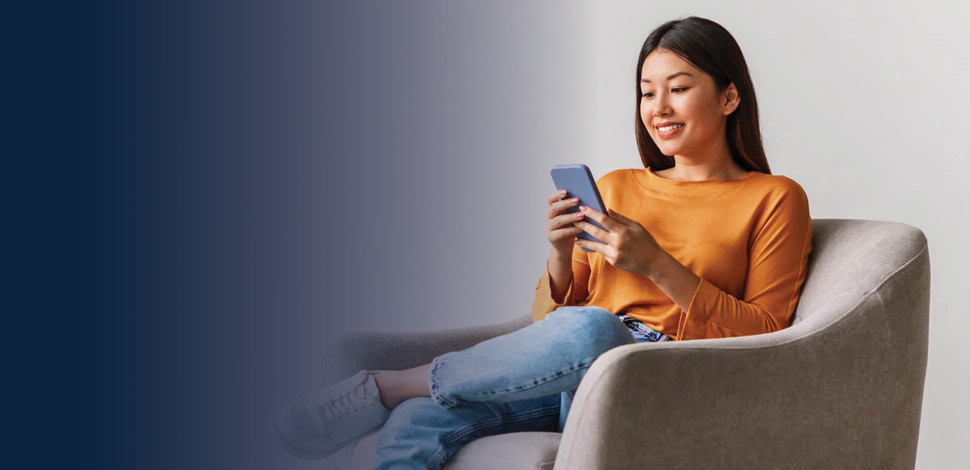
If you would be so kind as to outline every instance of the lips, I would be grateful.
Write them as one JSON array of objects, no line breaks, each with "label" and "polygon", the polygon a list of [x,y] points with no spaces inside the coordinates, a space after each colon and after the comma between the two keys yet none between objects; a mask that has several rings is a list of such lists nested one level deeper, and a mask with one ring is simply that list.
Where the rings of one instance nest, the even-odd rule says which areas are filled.
[{"label": "lips", "polygon": [[[686,125],[680,125],[680,126],[668,131],[662,131],[659,127],[665,127],[663,126],[658,126],[658,135],[661,139],[668,139],[673,137],[674,135],[679,133]],[[672,123],[670,124],[663,124],[666,125],[675,125],[679,123]]]}]

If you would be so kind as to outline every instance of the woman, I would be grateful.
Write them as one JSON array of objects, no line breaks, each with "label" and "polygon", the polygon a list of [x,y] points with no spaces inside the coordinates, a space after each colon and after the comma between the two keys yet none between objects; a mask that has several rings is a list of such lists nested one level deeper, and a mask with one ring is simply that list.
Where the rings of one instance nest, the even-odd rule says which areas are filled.
[{"label": "woman", "polygon": [[[662,24],[648,36],[640,52],[636,77],[636,137],[644,169],[616,169],[597,181],[608,215],[586,208],[574,215],[563,210],[578,203],[559,192],[549,195],[546,230],[552,249],[536,290],[532,326],[436,357],[429,364],[402,371],[361,371],[349,379],[315,393],[285,408],[274,421],[285,448],[302,457],[321,458],[380,428],[376,468],[440,468],[464,444],[482,436],[521,431],[562,431],[573,395],[590,364],[603,352],[628,343],[727,337],[767,333],[787,327],[798,300],[811,247],[812,231],[807,197],[801,187],[788,177],[771,175],[761,142],[755,94],[742,52],[729,32],[712,20],[690,17]],[[574,236],[584,230],[604,243],[585,241]],[[587,217],[605,226],[605,231],[586,221]]]}]

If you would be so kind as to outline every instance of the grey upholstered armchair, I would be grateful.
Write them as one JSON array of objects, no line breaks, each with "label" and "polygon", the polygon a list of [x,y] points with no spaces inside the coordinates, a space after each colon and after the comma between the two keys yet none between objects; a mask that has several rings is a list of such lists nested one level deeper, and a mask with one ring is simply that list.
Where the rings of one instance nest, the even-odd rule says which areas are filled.
[{"label": "grey upholstered armchair", "polygon": [[[565,470],[624,469],[914,469],[928,346],[930,267],[927,241],[920,229],[900,223],[841,219],[814,219],[814,248],[792,326],[781,331],[746,337],[624,345],[606,352],[594,362],[579,386],[563,433],[528,432],[482,437],[464,446],[445,466],[451,470],[548,469]],[[331,344],[324,371],[326,383],[336,382],[361,369],[403,369],[429,362],[431,358],[531,324],[530,312],[515,320],[496,325],[418,333],[352,333]],[[331,464],[338,469],[373,469],[378,432],[334,454]]]}]

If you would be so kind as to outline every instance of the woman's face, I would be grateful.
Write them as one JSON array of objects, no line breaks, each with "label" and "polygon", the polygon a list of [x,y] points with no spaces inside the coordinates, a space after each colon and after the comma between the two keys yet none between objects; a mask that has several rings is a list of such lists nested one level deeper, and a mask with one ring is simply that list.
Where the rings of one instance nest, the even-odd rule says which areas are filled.
[{"label": "woman's face", "polygon": [[[657,48],[646,57],[641,73],[640,92],[640,115],[645,127],[663,154],[702,160],[706,157],[722,153],[726,146],[726,118],[736,107],[739,100],[733,83],[723,93],[719,93],[712,77],[672,52]],[[665,132],[657,127],[668,122],[683,126]]]}]

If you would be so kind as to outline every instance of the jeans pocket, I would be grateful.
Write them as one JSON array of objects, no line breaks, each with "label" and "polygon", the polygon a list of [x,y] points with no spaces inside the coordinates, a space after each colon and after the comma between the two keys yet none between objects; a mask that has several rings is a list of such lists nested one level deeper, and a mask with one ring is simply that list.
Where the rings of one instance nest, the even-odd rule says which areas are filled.
[{"label": "jeans pocket", "polygon": [[652,329],[642,323],[627,315],[621,315],[620,318],[629,329],[634,332],[634,336],[638,342],[648,341],[653,342],[668,341],[670,340],[669,336]]}]

